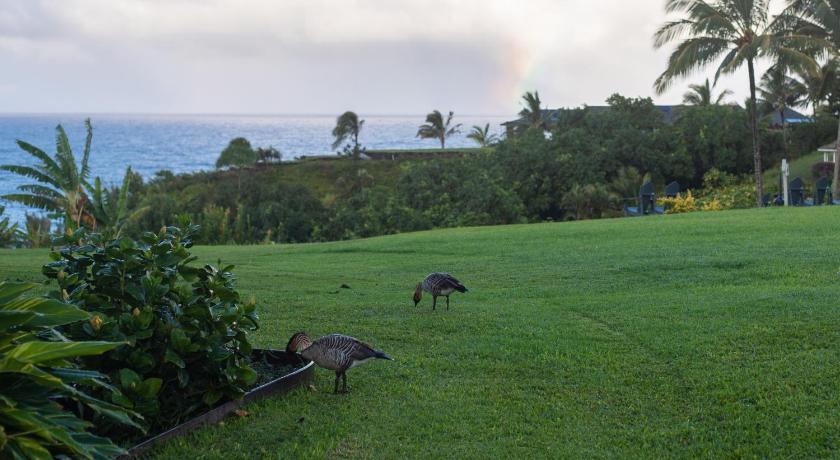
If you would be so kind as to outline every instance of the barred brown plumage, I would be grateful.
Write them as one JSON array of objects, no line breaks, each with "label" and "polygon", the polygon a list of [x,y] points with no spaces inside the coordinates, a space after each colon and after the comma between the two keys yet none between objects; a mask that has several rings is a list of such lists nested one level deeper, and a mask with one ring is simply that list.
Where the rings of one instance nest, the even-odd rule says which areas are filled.
[{"label": "barred brown plumage", "polygon": [[391,360],[389,356],[350,336],[339,334],[333,334],[321,337],[313,342],[305,332],[298,332],[291,337],[285,350],[290,353],[298,353],[306,359],[313,361],[321,367],[335,371],[336,375],[335,384],[335,392],[338,393],[339,377],[343,380],[343,392],[347,392],[347,384],[346,371],[363,363],[372,358]]},{"label": "barred brown plumage", "polygon": [[430,274],[421,282],[416,285],[414,296],[415,308],[422,298],[422,290],[430,293],[433,297],[433,311],[436,307],[436,297],[441,296],[446,297],[447,311],[449,307],[449,296],[453,291],[466,292],[469,290],[456,279],[447,273],[440,273],[436,272]]}]

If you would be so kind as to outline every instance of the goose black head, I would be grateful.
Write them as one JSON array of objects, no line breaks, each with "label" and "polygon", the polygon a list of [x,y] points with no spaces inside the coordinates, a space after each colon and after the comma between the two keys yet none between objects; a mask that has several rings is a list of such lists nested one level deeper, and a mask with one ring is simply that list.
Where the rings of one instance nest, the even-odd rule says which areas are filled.
[{"label": "goose black head", "polygon": [[422,297],[422,285],[421,283],[417,283],[413,298],[415,307],[416,307],[419,302],[421,301]]}]

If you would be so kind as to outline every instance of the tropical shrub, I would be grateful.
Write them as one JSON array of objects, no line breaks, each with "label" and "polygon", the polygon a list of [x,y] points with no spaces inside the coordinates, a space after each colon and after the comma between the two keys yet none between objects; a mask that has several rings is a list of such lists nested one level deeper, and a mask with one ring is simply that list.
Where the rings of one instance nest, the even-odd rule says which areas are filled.
[{"label": "tropical shrub", "polygon": [[[198,227],[189,225],[182,229],[168,226],[156,234],[146,232],[139,242],[126,237],[110,240],[81,230],[58,241],[65,248],[52,254],[54,261],[44,266],[43,271],[46,276],[57,281],[59,289],[73,303],[92,314],[92,321],[70,325],[62,332],[72,339],[120,341],[126,344],[93,359],[85,360],[86,365],[107,375],[122,389],[124,396],[115,397],[99,389],[95,394],[140,413],[145,417],[144,427],[157,431],[173,426],[196,412],[213,406],[222,400],[239,398],[256,379],[256,373],[248,365],[251,348],[247,333],[259,327],[254,302],[243,302],[235,288],[235,278],[231,272],[232,266],[220,268],[210,265],[197,268],[190,265],[196,258],[188,252]],[[113,426],[104,426],[102,431],[119,438],[125,437],[126,433],[113,431]]]},{"label": "tropical shrub", "polygon": [[[704,204],[704,211],[707,204],[715,209],[707,209],[709,210],[716,210],[742,208],[749,208],[754,206],[755,196],[755,186],[752,182],[749,177],[738,177],[715,169],[711,169],[704,177],[704,187],[700,195],[697,196],[698,201]],[[711,202],[718,202],[712,206]]]},{"label": "tropical shrub", "polygon": [[693,212],[698,210],[698,204],[689,189],[685,194],[686,195],[680,194],[674,197],[668,197],[658,198],[659,203],[665,207],[665,214],[672,214]]},{"label": "tropical shrub", "polygon": [[121,187],[103,188],[100,177],[96,177],[93,186],[89,187],[90,205],[95,222],[94,226],[97,231],[110,237],[119,237],[127,223],[136,221],[139,217],[149,210],[149,206],[137,207],[132,211],[129,206],[131,185],[134,176],[130,167],[128,166]]},{"label": "tropical shrub", "polygon": [[128,412],[116,405],[91,395],[92,389],[102,395],[119,395],[116,389],[106,383],[106,377],[98,372],[78,368],[74,360],[80,357],[95,356],[118,347],[119,343],[96,341],[72,342],[51,329],[79,321],[89,324],[90,315],[73,305],[54,299],[23,296],[26,292],[36,288],[37,284],[1,282],[0,287],[0,406],[0,459],[48,459],[55,458],[106,459],[114,457],[124,452],[107,439],[87,432],[93,424],[77,417],[58,401],[62,401],[115,423],[138,427]]},{"label": "tropical shrub", "polygon": [[7,247],[14,247],[21,243],[21,232],[16,223],[11,223],[8,216],[3,216],[6,207],[0,206],[0,248]]}]

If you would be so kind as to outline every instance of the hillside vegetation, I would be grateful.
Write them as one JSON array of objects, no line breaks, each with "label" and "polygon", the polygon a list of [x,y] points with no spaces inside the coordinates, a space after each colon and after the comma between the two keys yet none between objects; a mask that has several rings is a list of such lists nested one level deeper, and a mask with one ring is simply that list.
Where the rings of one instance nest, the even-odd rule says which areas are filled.
[{"label": "hillside vegetation", "polygon": [[[155,458],[348,458],[649,457],[831,457],[840,449],[836,415],[840,412],[840,373],[838,240],[814,229],[840,227],[840,208],[768,209],[563,223],[439,230],[344,242],[292,245],[196,248],[201,261],[235,263],[241,293],[256,296],[263,320],[253,339],[258,345],[283,349],[291,333],[302,329],[315,336],[336,332],[351,334],[389,353],[395,362],[372,362],[349,372],[350,395],[331,395],[333,374],[318,369],[315,387],[249,406],[249,417],[233,418],[164,447]],[[471,289],[468,294],[453,296],[450,311],[431,311],[429,298],[414,309],[411,297],[414,284],[434,269],[451,272]],[[0,278],[42,280],[39,266],[48,260],[46,251],[0,251]]]}]

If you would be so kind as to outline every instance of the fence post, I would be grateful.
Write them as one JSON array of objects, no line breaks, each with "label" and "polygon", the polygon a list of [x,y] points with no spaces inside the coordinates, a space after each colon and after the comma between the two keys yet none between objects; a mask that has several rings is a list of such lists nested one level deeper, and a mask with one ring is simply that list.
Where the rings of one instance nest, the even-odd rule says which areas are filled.
[{"label": "fence post", "polygon": [[786,159],[782,159],[781,170],[782,176],[783,198],[784,202],[784,206],[789,206],[789,186],[788,182],[789,172],[789,165]]}]

